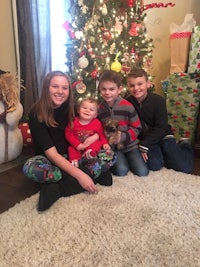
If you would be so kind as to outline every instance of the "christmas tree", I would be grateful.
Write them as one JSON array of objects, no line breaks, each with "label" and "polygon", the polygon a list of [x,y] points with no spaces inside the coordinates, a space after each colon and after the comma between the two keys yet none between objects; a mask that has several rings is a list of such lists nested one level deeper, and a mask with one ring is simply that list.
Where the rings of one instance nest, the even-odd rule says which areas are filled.
[{"label": "christmas tree", "polygon": [[144,12],[143,0],[93,0],[71,0],[71,6],[72,22],[66,21],[64,26],[68,33],[72,43],[71,48],[67,50],[67,61],[76,99],[91,95],[98,98],[98,78],[103,69],[110,69],[122,73],[124,82],[124,92],[126,92],[126,76],[132,68],[141,67],[147,68],[151,65],[152,51],[152,39],[147,39],[146,27],[144,22],[146,15]]}]

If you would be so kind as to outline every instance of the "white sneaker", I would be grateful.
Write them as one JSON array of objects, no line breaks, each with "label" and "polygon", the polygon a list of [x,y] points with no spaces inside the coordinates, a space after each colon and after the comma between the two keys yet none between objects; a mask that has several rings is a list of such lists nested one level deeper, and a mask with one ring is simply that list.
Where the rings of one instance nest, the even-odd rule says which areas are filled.
[{"label": "white sneaker", "polygon": [[173,138],[175,138],[174,135],[166,135],[163,139],[163,140]]}]

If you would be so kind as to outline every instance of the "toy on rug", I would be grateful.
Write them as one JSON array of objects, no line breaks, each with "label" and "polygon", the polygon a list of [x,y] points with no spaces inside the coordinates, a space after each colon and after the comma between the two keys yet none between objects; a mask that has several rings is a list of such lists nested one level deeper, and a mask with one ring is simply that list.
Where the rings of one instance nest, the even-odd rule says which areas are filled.
[{"label": "toy on rug", "polygon": [[84,157],[79,160],[79,168],[81,169],[89,175],[93,177],[94,179],[98,178],[101,174],[108,171],[116,162],[116,154],[111,150],[106,150],[102,149],[102,151],[101,149],[96,157],[92,159],[88,159]]},{"label": "toy on rug", "polygon": [[120,136],[119,125],[117,120],[109,119],[107,119],[104,125],[104,131],[107,138],[108,142],[109,143],[111,147],[116,147],[118,151],[124,148],[124,145],[121,143],[118,144],[118,140]]},{"label": "toy on rug", "polygon": [[19,156],[22,150],[23,144],[21,131],[18,127],[19,120],[21,119],[23,112],[23,108],[20,102],[19,96],[18,81],[17,76],[0,70],[0,135],[1,139],[0,146],[0,164],[13,160]]}]

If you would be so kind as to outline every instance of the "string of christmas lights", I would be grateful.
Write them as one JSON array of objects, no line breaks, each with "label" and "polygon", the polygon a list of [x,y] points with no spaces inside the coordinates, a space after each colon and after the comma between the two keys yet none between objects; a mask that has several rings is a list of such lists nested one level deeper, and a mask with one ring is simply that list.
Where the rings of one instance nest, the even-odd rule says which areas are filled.
[{"label": "string of christmas lights", "polygon": [[[97,83],[98,77],[102,70],[109,69],[119,72],[123,75],[125,85],[126,76],[132,68],[139,67],[150,68],[152,64],[152,58],[153,40],[148,38],[145,24],[146,14],[144,10],[155,7],[163,7],[172,6],[172,3],[162,5],[161,3],[148,5],[144,5],[143,0],[118,0],[114,1],[108,0],[96,0],[92,1],[88,0],[73,0],[71,8],[72,18],[72,22],[66,21],[63,25],[67,32],[72,42],[72,48],[67,51],[67,58],[69,61],[73,86],[75,90],[75,96],[78,98],[92,95],[98,97]],[[124,84],[124,89],[126,92],[126,87]]]}]

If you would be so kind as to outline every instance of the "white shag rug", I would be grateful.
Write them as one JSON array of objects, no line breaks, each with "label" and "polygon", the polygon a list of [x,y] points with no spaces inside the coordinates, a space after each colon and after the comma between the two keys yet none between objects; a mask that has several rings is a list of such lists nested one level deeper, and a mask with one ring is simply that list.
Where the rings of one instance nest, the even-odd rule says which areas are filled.
[{"label": "white shag rug", "polygon": [[0,267],[130,267],[193,267],[200,266],[200,176],[188,175],[163,168],[160,172],[150,172],[148,177],[140,178],[130,173],[126,178],[114,177],[113,187],[98,186],[100,193],[93,195],[85,193],[74,196],[60,199],[48,210],[40,215],[36,210],[38,198],[37,194],[23,201],[0,215]]}]

